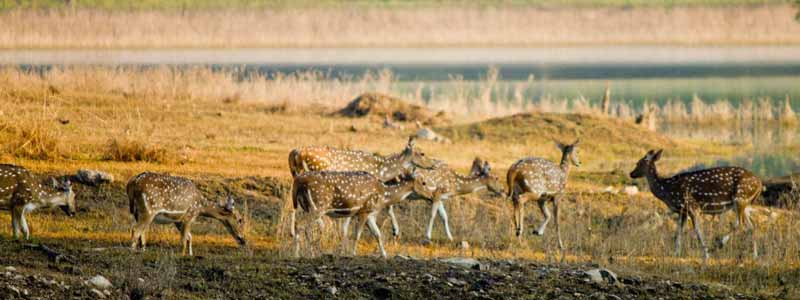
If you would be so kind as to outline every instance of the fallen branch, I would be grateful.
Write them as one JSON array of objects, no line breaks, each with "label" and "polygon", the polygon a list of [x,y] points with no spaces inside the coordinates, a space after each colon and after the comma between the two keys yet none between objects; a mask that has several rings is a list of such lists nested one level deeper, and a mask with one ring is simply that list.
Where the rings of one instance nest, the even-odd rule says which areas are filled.
[{"label": "fallen branch", "polygon": [[37,250],[45,253],[51,261],[58,263],[61,261],[65,261],[74,264],[76,263],[75,259],[72,257],[54,250],[42,244],[27,244],[23,246],[29,249]]}]

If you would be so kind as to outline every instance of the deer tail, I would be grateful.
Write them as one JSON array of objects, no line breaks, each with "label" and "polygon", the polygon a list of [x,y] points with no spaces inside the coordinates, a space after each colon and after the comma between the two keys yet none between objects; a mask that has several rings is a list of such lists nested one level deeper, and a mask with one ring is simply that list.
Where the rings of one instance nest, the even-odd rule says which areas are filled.
[{"label": "deer tail", "polygon": [[507,183],[508,187],[507,196],[509,199],[512,195],[514,190],[514,186],[518,172],[512,168],[512,169],[508,171],[507,178]]},{"label": "deer tail", "polygon": [[300,159],[300,152],[298,149],[294,149],[289,153],[288,160],[290,171],[293,177],[295,177],[299,174],[302,169],[302,163]]}]

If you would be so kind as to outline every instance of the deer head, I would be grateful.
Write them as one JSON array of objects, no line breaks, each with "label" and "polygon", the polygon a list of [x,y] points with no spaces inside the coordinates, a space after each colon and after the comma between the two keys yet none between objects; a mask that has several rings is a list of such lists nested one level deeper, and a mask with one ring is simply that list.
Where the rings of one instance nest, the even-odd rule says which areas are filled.
[{"label": "deer head", "polygon": [[403,169],[405,170],[406,174],[410,174],[414,167],[419,167],[427,169],[433,168],[433,164],[431,160],[427,158],[423,152],[417,151],[415,150],[415,146],[416,136],[410,136],[406,146],[400,154],[401,158],[401,164]]},{"label": "deer head", "polygon": [[[500,182],[498,177],[491,174],[491,168],[488,162],[484,161],[477,175],[482,183],[486,185],[487,189],[497,195],[503,195],[504,193],[503,185]],[[473,163],[473,168],[476,161],[477,162],[481,160],[477,157]]]},{"label": "deer head", "polygon": [[413,187],[413,191],[418,195],[424,198],[428,199],[432,199],[434,194],[436,190],[436,185],[430,182],[430,178],[426,178],[423,176],[419,176],[417,171],[415,168],[409,176],[409,180],[413,181],[414,186]]},{"label": "deer head", "polygon": [[478,157],[476,157],[473,161],[470,171],[470,176],[477,176],[481,173],[484,166],[484,162]]},{"label": "deer head", "polygon": [[51,178],[51,188],[55,193],[54,198],[50,200],[56,203],[60,203],[59,206],[66,215],[70,216],[74,216],[76,213],[77,206],[76,208],[75,194],[72,188],[70,179],[64,178],[60,182],[54,178]]},{"label": "deer head", "polygon": [[214,213],[214,217],[220,220],[228,231],[236,240],[240,246],[246,246],[247,242],[245,236],[246,223],[242,214],[235,209],[235,201],[232,196],[228,195],[225,201],[217,204],[217,207]]},{"label": "deer head", "polygon": [[563,144],[559,142],[556,142],[556,146],[561,150],[562,154],[561,166],[564,168],[570,163],[577,167],[580,167],[581,163],[578,156],[577,151],[577,147],[580,143],[580,139],[577,139],[574,143],[570,144]]},{"label": "deer head", "polygon": [[630,178],[639,178],[645,176],[650,172],[655,169],[655,162],[659,160],[664,149],[657,150],[659,151],[649,150],[645,155],[645,156],[638,161],[636,167],[630,174]]}]

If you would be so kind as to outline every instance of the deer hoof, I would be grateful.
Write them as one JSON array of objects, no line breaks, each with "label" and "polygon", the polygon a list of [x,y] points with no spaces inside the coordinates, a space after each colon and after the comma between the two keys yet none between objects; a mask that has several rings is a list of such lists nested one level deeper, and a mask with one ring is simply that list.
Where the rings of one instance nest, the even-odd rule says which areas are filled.
[{"label": "deer hoof", "polygon": [[543,234],[544,233],[537,230],[533,230],[532,233],[537,236],[542,236]]},{"label": "deer hoof", "polygon": [[426,239],[421,240],[420,244],[424,246],[427,246],[432,244],[432,241],[431,240],[426,238]]}]

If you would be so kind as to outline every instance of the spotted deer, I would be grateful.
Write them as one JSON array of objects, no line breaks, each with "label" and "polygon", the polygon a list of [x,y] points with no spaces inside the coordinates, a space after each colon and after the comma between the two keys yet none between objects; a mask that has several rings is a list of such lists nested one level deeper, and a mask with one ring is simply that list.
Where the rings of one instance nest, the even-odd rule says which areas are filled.
[{"label": "spotted deer", "polygon": [[219,220],[242,248],[246,247],[247,243],[244,235],[245,219],[235,208],[235,200],[229,196],[224,202],[206,199],[200,192],[192,181],[185,178],[163,174],[144,172],[134,177],[128,182],[126,189],[129,200],[130,213],[134,216],[136,223],[132,229],[132,250],[139,248],[144,250],[146,246],[145,233],[151,223],[164,224],[174,224],[181,235],[182,254],[193,256],[191,227],[197,217],[204,217]]},{"label": "spotted deer", "polygon": [[635,169],[629,174],[631,178],[645,177],[652,193],[672,211],[679,215],[678,228],[675,237],[675,255],[679,257],[681,250],[681,235],[687,219],[691,218],[695,232],[703,250],[704,260],[709,258],[708,250],[701,229],[701,214],[719,215],[729,210],[734,210],[737,214],[737,218],[730,231],[718,240],[718,246],[722,247],[739,227],[739,223],[744,223],[752,240],[753,257],[757,257],[758,253],[751,216],[751,204],[760,194],[762,190],[762,181],[748,170],[738,167],[720,167],[677,174],[671,177],[660,177],[655,164],[661,157],[663,150],[654,151],[650,150],[637,164]]},{"label": "spotted deer", "polygon": [[[476,158],[473,162],[473,166],[469,176],[460,175],[449,167],[443,162],[439,161],[430,169],[417,169],[417,176],[427,183],[432,191],[431,197],[424,197],[421,195],[411,198],[416,199],[421,198],[427,200],[431,203],[431,215],[426,232],[426,238],[430,240],[432,236],[433,225],[438,214],[442,220],[448,240],[453,239],[449,226],[447,213],[443,201],[449,199],[454,196],[464,195],[486,189],[496,194],[503,195],[503,189],[502,185],[497,177],[491,174],[491,168],[489,163]],[[390,214],[393,227],[397,226],[394,214]],[[399,233],[399,227],[393,231]]]},{"label": "spotted deer", "polygon": [[[558,218],[560,201],[563,197],[568,180],[571,164],[577,167],[581,165],[576,148],[581,143],[577,140],[571,144],[555,143],[562,153],[560,164],[556,164],[546,159],[535,157],[524,158],[513,164],[507,172],[507,183],[509,188],[507,196],[511,199],[514,209],[513,217],[517,237],[521,240],[524,236],[524,207],[526,202],[530,200],[536,201],[545,219],[533,233],[537,235],[543,235],[549,222],[554,218],[559,249],[563,249],[563,243],[561,237]],[[546,203],[551,201],[553,205],[553,212],[552,217]]]},{"label": "spotted deer", "polygon": [[[311,214],[311,220],[318,222],[320,226],[324,226],[321,220],[322,216],[327,216],[331,218],[346,218],[343,227],[343,239],[342,244],[346,250],[350,219],[356,216],[356,236],[352,251],[355,256],[357,247],[365,222],[377,240],[382,257],[386,257],[381,234],[376,221],[376,216],[384,206],[390,203],[400,202],[413,193],[418,193],[429,197],[430,193],[424,181],[420,180],[412,173],[409,179],[393,185],[386,185],[379,179],[365,171],[308,171],[300,174],[294,178],[292,194],[294,210],[301,209]],[[298,236],[295,232],[297,227],[293,218],[290,228],[294,237],[296,255],[298,250]]]},{"label": "spotted deer", "polygon": [[[428,159],[424,157],[424,153],[415,150],[415,136],[410,136],[404,150],[398,153],[386,156],[382,156],[369,152],[353,150],[346,150],[322,146],[315,146],[295,149],[290,152],[289,159],[290,170],[294,178],[303,171],[364,171],[384,182],[392,181],[401,176],[409,174],[413,168],[418,166],[422,168],[430,168],[432,165]],[[393,204],[387,207],[390,216],[394,216]],[[290,217],[294,224],[294,211]],[[399,232],[393,232],[396,237]]]},{"label": "spotted deer", "polygon": [[18,239],[21,233],[27,241],[31,237],[25,215],[37,208],[59,207],[69,216],[74,216],[76,212],[76,204],[75,197],[70,180],[65,178],[58,180],[52,177],[43,180],[39,180],[25,168],[19,166],[7,164],[0,164],[0,209],[10,210],[12,218],[12,230],[14,239]]},{"label": "spotted deer", "polygon": [[421,152],[415,151],[415,136],[410,136],[406,146],[400,153],[383,156],[364,151],[340,149],[326,146],[312,146],[292,150],[289,155],[289,165],[292,176],[295,177],[302,172],[307,171],[364,171],[378,178],[385,183],[400,176],[409,174],[416,165],[427,169],[431,165]]}]

